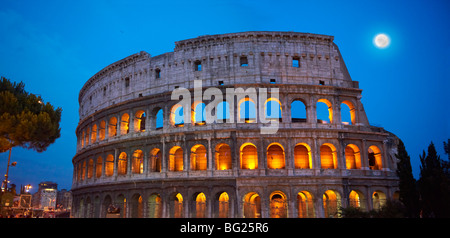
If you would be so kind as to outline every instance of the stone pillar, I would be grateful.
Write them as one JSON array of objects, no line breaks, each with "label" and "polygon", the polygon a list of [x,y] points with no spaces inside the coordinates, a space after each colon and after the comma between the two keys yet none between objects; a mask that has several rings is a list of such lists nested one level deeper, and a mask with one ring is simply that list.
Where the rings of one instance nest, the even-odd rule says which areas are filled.
[{"label": "stone pillar", "polygon": [[360,149],[361,165],[361,169],[365,170],[369,170],[368,155],[367,147],[366,143],[366,139],[363,139],[361,144],[362,146],[361,151]]},{"label": "stone pillar", "polygon": [[286,94],[281,94],[282,96],[282,98],[280,98],[280,102],[282,103],[281,108],[282,106],[282,122],[287,123],[291,123],[291,106],[288,101],[288,95]]},{"label": "stone pillar", "polygon": [[317,141],[317,137],[313,137],[313,143],[311,151],[313,153],[312,156],[313,162],[312,160],[313,168],[317,170],[317,169],[321,169],[320,152],[320,146]]},{"label": "stone pillar", "polygon": [[208,176],[212,176],[213,174],[214,169],[213,164],[213,158],[211,144],[211,138],[209,138],[207,139],[208,143],[208,151],[207,164]]},{"label": "stone pillar", "polygon": [[342,123],[341,116],[341,106],[337,97],[333,97],[334,101],[332,104],[333,116],[333,120],[332,124],[339,125],[343,124]]},{"label": "stone pillar", "polygon": [[117,172],[118,166],[118,160],[119,152],[117,148],[115,149],[114,150],[114,155],[113,176],[116,180],[117,179],[118,171]]},{"label": "stone pillar", "polygon": [[129,119],[128,124],[129,130],[128,135],[129,133],[133,133],[135,132],[134,127],[135,118],[136,118],[133,110],[131,110],[127,113],[129,113]]},{"label": "stone pillar", "polygon": [[307,120],[308,123],[317,124],[317,118],[316,107],[316,103],[313,96],[310,96],[309,99],[309,104],[306,106]]}]

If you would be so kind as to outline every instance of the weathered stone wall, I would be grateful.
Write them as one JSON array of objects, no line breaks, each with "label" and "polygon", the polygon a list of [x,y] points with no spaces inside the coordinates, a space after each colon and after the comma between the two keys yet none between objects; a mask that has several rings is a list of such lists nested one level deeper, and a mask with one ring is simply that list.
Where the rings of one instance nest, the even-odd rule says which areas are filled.
[{"label": "weathered stone wall", "polygon": [[[228,196],[228,217],[248,217],[249,194],[257,194],[260,198],[260,209],[257,216],[276,217],[272,204],[281,200],[285,207],[282,217],[305,217],[300,215],[301,199],[299,193],[308,194],[309,217],[320,217],[329,216],[330,207],[324,207],[324,194],[330,191],[338,197],[334,204],[345,207],[353,204],[353,193],[358,192],[360,206],[365,209],[378,208],[379,200],[394,199],[398,188],[395,156],[398,140],[394,135],[379,127],[370,126],[361,101],[361,92],[356,81],[352,81],[332,36],[289,32],[246,32],[202,37],[175,42],[175,51],[152,57],[146,51],[135,54],[108,66],[89,79],[79,93],[80,121],[76,131],[78,139],[77,152],[73,159],[74,169],[72,192],[74,197],[74,210],[77,217],[105,217],[107,205],[128,203],[122,215],[128,217],[149,216],[155,205],[150,201],[157,194],[160,198],[161,217],[171,217],[175,215],[173,202],[177,193],[183,197],[183,217],[196,217],[196,196],[202,192],[206,197],[205,217],[218,217],[219,196],[225,191]],[[234,122],[199,125],[192,123],[180,127],[170,123],[171,109],[178,101],[171,100],[171,93],[176,86],[190,89],[194,88],[194,80],[201,80],[204,88],[217,87],[225,94],[225,88],[269,88],[274,87],[279,88],[279,100],[283,109],[277,134],[265,135],[260,134],[261,122],[249,123],[237,123],[238,115],[234,114]],[[249,142],[256,147],[258,169],[243,169],[240,164],[242,159],[242,146]],[[282,169],[269,169],[268,147],[274,143],[282,147],[285,165]],[[300,144],[308,145],[312,167],[305,169],[296,168],[294,148]],[[206,149],[207,166],[205,170],[196,170],[190,167],[193,147],[200,144]],[[231,167],[225,170],[217,169],[217,149],[219,144],[226,144],[230,147]],[[183,150],[183,168],[180,172],[169,169],[170,150],[176,146]],[[318,122],[316,105],[319,100],[327,100],[332,117],[331,123]],[[334,148],[332,152],[336,165],[331,169],[324,169],[322,165],[322,145]],[[346,149],[350,145],[356,148],[353,154],[361,159],[357,168],[348,169]],[[293,111],[300,109],[292,106],[297,99],[305,105],[306,119],[299,121],[292,118]],[[341,122],[341,107],[343,103],[351,105],[352,121],[348,123]],[[133,169],[135,151],[142,151],[142,164],[139,172]],[[108,128],[111,117],[117,119],[117,136],[109,135]],[[118,173],[120,156],[126,154],[126,174]],[[145,112],[145,131],[136,130],[141,119],[136,116],[140,112]],[[155,158],[151,153],[159,149],[161,168],[155,172]],[[156,128],[157,113],[161,108],[163,113],[163,128]],[[112,158],[113,175],[106,175],[107,158]],[[370,165],[370,153],[376,154],[379,167]],[[130,119],[124,126],[121,122],[122,115],[128,115]],[[292,67],[292,59],[299,59],[299,67]],[[196,71],[194,66],[201,62],[201,71]],[[248,65],[241,66],[241,58],[245,58]],[[239,110],[238,102],[234,102],[234,112]],[[128,131],[122,134],[120,129],[129,127]],[[99,135],[103,129],[104,139]],[[155,76],[160,70],[160,77]]]}]

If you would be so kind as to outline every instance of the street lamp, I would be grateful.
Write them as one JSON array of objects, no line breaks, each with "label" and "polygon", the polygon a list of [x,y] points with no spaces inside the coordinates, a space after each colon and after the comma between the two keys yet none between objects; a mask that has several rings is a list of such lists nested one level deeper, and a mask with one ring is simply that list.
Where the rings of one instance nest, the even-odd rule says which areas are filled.
[{"label": "street lamp", "polygon": [[25,188],[26,193],[29,193],[29,190],[33,187],[29,184],[24,186]]}]

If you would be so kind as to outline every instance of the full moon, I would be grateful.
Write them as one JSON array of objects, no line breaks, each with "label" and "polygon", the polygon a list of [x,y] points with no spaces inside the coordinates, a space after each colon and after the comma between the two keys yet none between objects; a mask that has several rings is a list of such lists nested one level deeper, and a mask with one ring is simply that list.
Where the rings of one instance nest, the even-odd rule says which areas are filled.
[{"label": "full moon", "polygon": [[374,39],[374,44],[379,48],[386,48],[390,43],[390,38],[385,34],[378,34]]}]

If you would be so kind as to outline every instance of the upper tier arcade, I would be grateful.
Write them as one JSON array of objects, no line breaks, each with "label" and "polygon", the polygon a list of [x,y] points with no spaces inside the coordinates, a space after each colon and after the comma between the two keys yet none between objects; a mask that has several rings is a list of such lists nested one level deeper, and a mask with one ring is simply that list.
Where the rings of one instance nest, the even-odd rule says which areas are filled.
[{"label": "upper tier arcade", "polygon": [[175,42],[175,51],[153,57],[144,51],[131,55],[104,68],[89,79],[81,89],[79,95],[79,112],[81,121],[94,112],[122,102],[145,96],[168,93],[177,87],[192,88],[195,79],[203,80],[203,87],[222,85],[229,86],[247,84],[268,84],[273,81],[280,85],[321,85],[358,90],[358,82],[351,79],[337,45],[333,43],[333,37],[324,35],[290,32],[243,32],[229,34],[201,36],[196,38]]}]

